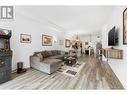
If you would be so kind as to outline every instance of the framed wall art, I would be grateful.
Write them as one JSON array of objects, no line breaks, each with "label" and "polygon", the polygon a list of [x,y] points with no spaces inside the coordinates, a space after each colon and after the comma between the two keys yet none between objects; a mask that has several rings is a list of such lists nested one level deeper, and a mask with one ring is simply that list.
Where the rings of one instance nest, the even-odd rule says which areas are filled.
[{"label": "framed wall art", "polygon": [[31,43],[31,35],[25,34],[20,34],[20,42],[23,43]]},{"label": "framed wall art", "polygon": [[127,8],[126,8],[123,13],[123,44],[127,44]]},{"label": "framed wall art", "polygon": [[48,35],[42,35],[42,45],[45,46],[52,46],[53,41],[53,37]]}]

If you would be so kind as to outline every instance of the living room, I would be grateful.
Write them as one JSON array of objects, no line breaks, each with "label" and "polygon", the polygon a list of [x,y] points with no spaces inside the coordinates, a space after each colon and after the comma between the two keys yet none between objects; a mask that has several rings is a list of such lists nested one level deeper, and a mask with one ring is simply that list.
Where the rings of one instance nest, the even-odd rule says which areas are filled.
[{"label": "living room", "polygon": [[[115,26],[115,27],[118,31],[118,40],[119,44],[113,48],[123,50],[123,58],[121,59],[110,59],[106,60],[117,77],[125,89],[127,88],[126,80],[127,80],[123,72],[126,72],[126,59],[127,61],[126,54],[127,56],[126,51],[127,51],[126,46],[123,42],[123,12],[125,11],[126,7],[127,6],[79,6],[81,7],[75,6],[23,6],[13,6],[14,11],[14,15],[13,19],[5,20],[6,19],[1,19],[0,26],[0,28],[7,30],[11,30],[12,35],[10,39],[10,47],[13,52],[12,59],[12,72],[15,72],[17,69],[17,64],[18,62],[22,62],[23,68],[28,69],[31,67],[31,63],[30,56],[34,55],[35,52],[48,51],[55,50],[62,51],[67,54],[70,50],[76,50],[77,60],[83,55],[84,59],[87,60],[93,57],[97,53],[96,50],[96,46],[97,42],[101,42],[102,46],[102,48],[111,48],[111,46],[108,46],[108,34],[111,29]],[[78,45],[78,46],[80,50],[79,52],[78,49],[73,48],[73,43],[77,42],[82,42],[82,51],[80,45]],[[50,39],[49,42],[44,42],[45,40],[43,39]],[[89,49],[85,48],[89,48],[90,45],[92,53],[90,53]],[[24,41],[25,37],[28,37],[29,40]],[[27,70],[27,72],[23,73],[23,75],[27,74],[28,71],[29,74],[29,70]],[[21,77],[20,73],[16,78]],[[6,81],[5,87],[9,84]],[[87,49],[89,53],[87,55]],[[53,60],[49,59],[49,60],[53,62]],[[11,85],[14,82],[10,82]],[[4,89],[4,84],[2,84]],[[49,74],[45,75],[50,76]],[[50,73],[52,75],[53,72]],[[85,63],[84,66],[85,68]],[[34,72],[35,73],[38,71]],[[46,86],[48,85],[47,83]],[[72,88],[71,86],[70,89]]]}]

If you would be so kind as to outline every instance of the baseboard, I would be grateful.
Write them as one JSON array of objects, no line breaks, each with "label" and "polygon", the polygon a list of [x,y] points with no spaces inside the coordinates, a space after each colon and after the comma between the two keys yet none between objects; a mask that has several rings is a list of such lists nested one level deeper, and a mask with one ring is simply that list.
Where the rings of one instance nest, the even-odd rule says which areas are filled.
[{"label": "baseboard", "polygon": [[[17,71],[17,69],[13,70],[12,69],[11,73],[16,73]],[[25,68],[23,69],[27,69],[27,70],[31,68],[29,67],[30,68]]]}]

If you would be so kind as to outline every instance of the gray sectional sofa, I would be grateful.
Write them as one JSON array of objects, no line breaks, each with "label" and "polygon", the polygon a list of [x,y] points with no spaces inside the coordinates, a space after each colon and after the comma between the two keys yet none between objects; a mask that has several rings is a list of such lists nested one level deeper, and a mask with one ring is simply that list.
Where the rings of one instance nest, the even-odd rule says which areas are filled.
[{"label": "gray sectional sofa", "polygon": [[39,70],[46,73],[50,74],[56,71],[61,67],[64,57],[64,52],[57,50],[49,50],[51,51],[46,51],[36,52],[31,56],[30,57],[30,64],[32,68]]}]

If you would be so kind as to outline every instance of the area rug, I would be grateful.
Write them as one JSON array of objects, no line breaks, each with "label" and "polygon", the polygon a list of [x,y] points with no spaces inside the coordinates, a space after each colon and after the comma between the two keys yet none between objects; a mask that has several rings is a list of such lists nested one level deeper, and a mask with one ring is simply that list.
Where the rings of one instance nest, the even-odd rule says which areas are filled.
[{"label": "area rug", "polygon": [[68,66],[64,64],[62,66],[57,72],[64,74],[69,76],[74,77],[79,74],[82,69],[85,65],[86,64],[81,62],[79,63],[78,61],[77,63],[71,66]]}]

